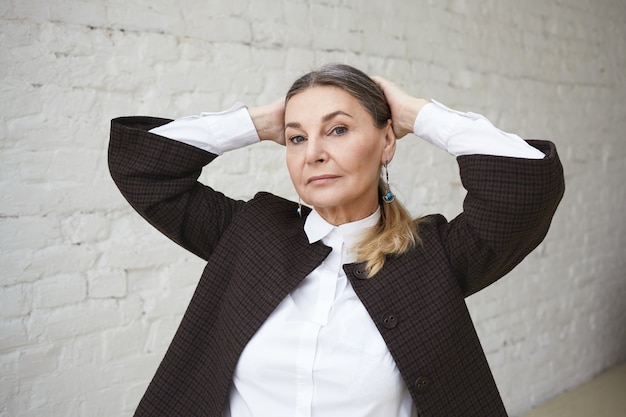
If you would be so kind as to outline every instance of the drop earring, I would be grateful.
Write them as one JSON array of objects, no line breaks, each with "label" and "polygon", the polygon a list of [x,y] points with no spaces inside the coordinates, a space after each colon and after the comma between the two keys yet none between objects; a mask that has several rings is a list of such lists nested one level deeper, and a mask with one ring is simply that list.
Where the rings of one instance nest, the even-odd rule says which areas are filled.
[{"label": "drop earring", "polygon": [[388,204],[392,203],[395,199],[395,195],[391,192],[389,183],[388,172],[388,165],[389,161],[387,160],[384,165],[385,177],[386,191],[382,198],[385,203]]},{"label": "drop earring", "polygon": [[298,207],[296,208],[296,212],[301,219],[302,216],[302,209],[301,200],[299,196]]}]

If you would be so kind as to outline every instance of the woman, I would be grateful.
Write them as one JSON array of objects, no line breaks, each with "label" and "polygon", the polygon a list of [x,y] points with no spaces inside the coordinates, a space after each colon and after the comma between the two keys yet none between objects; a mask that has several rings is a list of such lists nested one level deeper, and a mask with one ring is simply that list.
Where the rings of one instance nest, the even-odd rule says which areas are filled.
[{"label": "woman", "polygon": [[[138,212],[169,237],[208,262],[189,307],[167,353],[138,408],[138,416],[507,416],[463,299],[498,280],[543,240],[564,189],[562,170],[554,145],[544,141],[526,141],[498,130],[480,115],[456,112],[440,104],[411,97],[394,84],[343,65],[329,65],[297,79],[283,102],[249,109],[239,104],[225,112],[204,114],[174,121],[144,117],[120,118],[112,121],[109,155],[111,174],[123,194]],[[413,220],[395,197],[387,180],[387,166],[394,156],[396,140],[411,132],[457,156],[462,181],[468,192],[463,213],[449,223],[441,214]],[[300,199],[314,209],[262,192],[247,202],[233,200],[197,182],[201,168],[226,151],[257,142],[268,139],[285,145],[289,174]]]}]

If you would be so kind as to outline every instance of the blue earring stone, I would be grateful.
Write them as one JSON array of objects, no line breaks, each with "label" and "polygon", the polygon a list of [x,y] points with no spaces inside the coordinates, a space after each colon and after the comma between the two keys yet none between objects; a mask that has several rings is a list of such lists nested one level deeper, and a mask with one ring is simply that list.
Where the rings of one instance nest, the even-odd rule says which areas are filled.
[{"label": "blue earring stone", "polygon": [[386,192],[388,193],[382,197],[383,201],[388,204],[393,202],[395,199],[395,195],[390,192]]}]

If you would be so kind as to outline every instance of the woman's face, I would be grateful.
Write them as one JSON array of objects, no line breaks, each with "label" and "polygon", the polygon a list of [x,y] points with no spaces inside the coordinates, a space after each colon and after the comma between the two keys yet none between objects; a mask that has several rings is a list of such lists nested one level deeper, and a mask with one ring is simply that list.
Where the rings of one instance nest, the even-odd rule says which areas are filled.
[{"label": "woman's face", "polygon": [[310,88],[291,97],[285,109],[286,160],[291,179],[298,194],[304,202],[315,207],[325,220],[336,225],[362,219],[373,213],[378,205],[378,185],[381,165],[392,159],[395,149],[395,137],[390,123],[382,129],[376,127],[372,117],[356,98],[338,87],[328,86],[319,86]]}]

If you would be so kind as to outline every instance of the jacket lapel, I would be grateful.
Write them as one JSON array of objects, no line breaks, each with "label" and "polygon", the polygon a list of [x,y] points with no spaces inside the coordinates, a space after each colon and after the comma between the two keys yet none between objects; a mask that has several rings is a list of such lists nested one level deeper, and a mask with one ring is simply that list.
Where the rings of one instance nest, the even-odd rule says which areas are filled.
[{"label": "jacket lapel", "polygon": [[[237,358],[250,339],[287,295],[294,290],[297,285],[327,257],[332,249],[319,242],[310,245],[303,228],[304,221],[310,210],[306,210],[301,219],[295,212],[293,203],[289,203],[286,213],[276,213],[265,209],[255,219],[256,225],[263,224],[245,237],[247,250],[243,251],[238,257],[220,314],[223,318],[217,323],[225,323],[229,328],[217,332],[229,336],[220,342],[233,360]],[[233,370],[237,363],[231,363]]]}]

